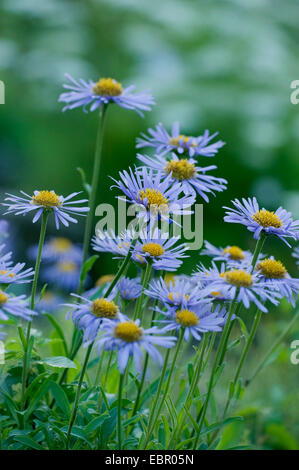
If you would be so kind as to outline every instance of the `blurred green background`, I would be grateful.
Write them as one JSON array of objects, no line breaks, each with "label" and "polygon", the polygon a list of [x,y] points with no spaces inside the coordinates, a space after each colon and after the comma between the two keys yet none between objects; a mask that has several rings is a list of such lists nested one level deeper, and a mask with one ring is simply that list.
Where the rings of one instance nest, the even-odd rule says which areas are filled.
[{"label": "blurred green background", "polygon": [[[229,182],[228,190],[214,198],[204,208],[204,238],[217,245],[237,244],[244,248],[253,246],[252,236],[243,227],[224,224],[222,205],[230,205],[230,199],[256,195],[261,204],[272,210],[281,204],[299,218],[299,194],[298,189],[299,107],[290,103],[291,81],[299,79],[298,36],[299,2],[271,0],[223,0],[208,2],[201,0],[84,0],[2,0],[0,10],[0,79],[6,84],[6,104],[0,107],[0,179],[2,200],[6,191],[15,193],[20,189],[30,193],[35,189],[53,189],[61,195],[81,189],[81,179],[75,167],[83,167],[90,179],[93,158],[97,120],[97,113],[84,114],[81,109],[62,113],[57,99],[62,90],[65,71],[76,77],[97,79],[101,76],[112,76],[126,85],[134,83],[138,90],[150,89],[158,104],[142,120],[136,113],[113,107],[109,112],[103,155],[102,175],[98,193],[98,201],[115,203],[116,190],[110,191],[111,182],[107,175],[116,177],[118,172],[135,163],[135,139],[139,133],[161,121],[168,129],[175,120],[180,121],[184,134],[200,135],[207,127],[212,132],[219,131],[219,137],[227,143],[215,159],[201,158],[202,165],[214,163],[218,165],[217,176],[225,177]],[[289,363],[290,341],[299,337],[298,327],[287,339],[284,349],[265,375],[253,385],[245,400],[259,408],[263,440],[257,444],[273,447],[299,447],[298,400],[298,368]],[[260,334],[256,358],[263,352],[293,314],[293,310],[287,306],[266,317],[264,330]],[[13,219],[20,254],[30,242],[36,242],[38,227],[32,226],[30,217]],[[296,274],[296,267],[288,249],[279,241],[272,239],[264,251],[282,259],[292,274]],[[111,257],[102,256],[98,274],[111,273]],[[72,229],[71,238],[78,242],[82,240],[83,221]],[[199,259],[198,255],[184,265],[189,273]],[[249,433],[255,432],[255,422]]]}]

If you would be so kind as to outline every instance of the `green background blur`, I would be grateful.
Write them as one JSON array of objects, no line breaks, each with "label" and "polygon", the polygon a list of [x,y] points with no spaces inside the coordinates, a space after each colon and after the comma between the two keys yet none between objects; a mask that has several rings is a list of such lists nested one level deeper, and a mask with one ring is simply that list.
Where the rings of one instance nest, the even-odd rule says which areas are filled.
[{"label": "green background blur", "polygon": [[[0,78],[6,85],[6,104],[0,107],[0,172],[1,198],[6,191],[15,193],[20,189],[30,193],[35,189],[52,189],[64,195],[81,189],[81,179],[75,167],[82,167],[90,180],[93,158],[97,120],[97,113],[84,114],[81,109],[61,113],[62,104],[57,102],[66,71],[75,77],[96,80],[101,76],[111,76],[122,82],[124,86],[134,83],[138,90],[150,89],[158,105],[142,120],[136,113],[113,107],[109,111],[104,147],[101,181],[98,190],[98,202],[115,203],[116,190],[110,191],[111,180],[107,176],[117,177],[117,172],[135,163],[135,140],[139,133],[161,121],[168,129],[175,120],[180,121],[184,134],[200,135],[207,127],[212,132],[219,131],[219,137],[227,143],[215,159],[202,158],[201,165],[218,164],[217,175],[229,180],[228,190],[220,194],[204,207],[204,238],[217,245],[237,244],[244,248],[253,248],[252,235],[242,227],[223,223],[223,207],[236,197],[256,196],[261,204],[272,210],[281,204],[299,218],[298,166],[299,134],[299,107],[290,103],[291,82],[299,78],[298,38],[299,3],[292,0],[213,0],[89,0],[81,1],[59,0],[2,0],[0,10]],[[290,340],[299,338],[298,328],[288,338],[277,359],[246,395],[244,402],[258,409],[258,423],[253,422],[250,433],[256,433],[262,441],[255,444],[281,448],[298,448],[299,437],[298,412],[298,367],[292,366],[289,360]],[[294,312],[284,303],[282,308],[266,318],[253,363],[277,335]],[[20,252],[37,238],[38,227],[32,226],[30,217],[13,219]],[[272,238],[265,251],[281,258],[292,274],[296,274],[296,267],[288,249],[279,241]],[[111,257],[102,256],[98,274],[111,273]],[[82,241],[83,224],[82,220],[70,233],[74,241]],[[189,274],[199,258],[196,254],[184,267]],[[248,410],[251,419],[255,411]]]}]

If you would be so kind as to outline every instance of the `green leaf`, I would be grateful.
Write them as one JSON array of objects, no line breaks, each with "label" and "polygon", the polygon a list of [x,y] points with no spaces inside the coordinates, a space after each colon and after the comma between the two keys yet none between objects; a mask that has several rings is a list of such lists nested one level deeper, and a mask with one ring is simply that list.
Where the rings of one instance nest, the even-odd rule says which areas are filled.
[{"label": "green leaf", "polygon": [[52,393],[57,405],[65,415],[69,418],[70,414],[70,407],[68,399],[65,392],[62,387],[52,380],[50,383],[50,387],[51,393]]},{"label": "green leaf", "polygon": [[58,376],[55,374],[51,374],[46,381],[42,384],[40,388],[38,388],[36,392],[31,399],[28,407],[25,414],[25,421],[26,421],[37,406],[39,402],[46,393],[48,392],[51,380],[56,376]]},{"label": "green leaf", "polygon": [[43,299],[46,289],[48,285],[49,284],[44,284],[44,286],[42,287],[38,301],[39,302]]},{"label": "green leaf", "polygon": [[77,171],[78,171],[81,177],[82,183],[82,184],[88,195],[89,196],[90,196],[91,190],[91,185],[87,183],[86,178],[85,172],[84,171],[81,167],[77,167]]},{"label": "green leaf", "polygon": [[85,282],[84,281],[88,273],[92,268],[94,264],[97,260],[100,257],[97,255],[95,255],[86,260],[86,261],[83,265],[81,270],[80,279],[81,282]]},{"label": "green leaf", "polygon": [[16,436],[14,439],[14,440],[23,444],[27,447],[32,448],[38,450],[43,450],[43,447],[36,442],[31,438],[27,436]]},{"label": "green leaf", "polygon": [[77,369],[76,365],[73,361],[68,358],[64,356],[54,356],[56,357],[51,357],[45,358],[39,361],[38,362],[42,364],[45,364],[52,367],[59,368],[70,368]]},{"label": "green leaf", "polygon": [[63,331],[61,327],[53,316],[49,314],[45,314],[45,315],[48,319],[54,328],[57,333],[58,337],[62,340],[64,348],[65,355],[68,356],[68,349],[67,344]]}]

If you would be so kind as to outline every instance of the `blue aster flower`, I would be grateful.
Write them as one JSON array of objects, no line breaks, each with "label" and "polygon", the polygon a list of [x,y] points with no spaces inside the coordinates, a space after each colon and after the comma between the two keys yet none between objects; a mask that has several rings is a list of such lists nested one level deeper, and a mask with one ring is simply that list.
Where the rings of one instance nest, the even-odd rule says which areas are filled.
[{"label": "blue aster flower", "polygon": [[297,261],[296,262],[297,266],[299,266],[299,247],[296,247],[293,252],[292,255]]},{"label": "blue aster flower", "polygon": [[43,190],[41,191],[34,191],[34,195],[31,196],[22,191],[19,191],[26,197],[21,197],[8,194],[8,196],[5,200],[10,202],[1,204],[8,207],[6,214],[25,215],[34,211],[36,211],[33,219],[33,223],[39,220],[44,211],[51,211],[54,215],[57,230],[60,223],[68,227],[70,222],[77,223],[77,220],[72,217],[71,215],[83,216],[85,212],[89,211],[89,207],[77,207],[77,205],[89,201],[86,199],[71,201],[73,197],[77,196],[80,192],[73,193],[65,197],[57,195],[54,191]]},{"label": "blue aster flower", "polygon": [[[52,237],[46,241],[43,247],[42,253],[42,257],[43,261],[49,262],[62,261],[72,261],[78,263],[82,262],[82,249],[78,246],[72,243],[68,238],[62,237]],[[37,255],[38,249],[38,245],[34,245],[34,246],[30,248],[28,253],[30,258],[35,259]]]},{"label": "blue aster flower", "polygon": [[69,292],[73,290],[78,286],[80,275],[80,266],[72,261],[60,261],[52,265],[45,267],[42,272],[42,276],[45,281],[50,283]]},{"label": "blue aster flower", "polygon": [[232,223],[239,223],[246,226],[248,230],[254,233],[254,238],[259,239],[262,231],[268,235],[272,234],[277,236],[289,246],[290,246],[286,239],[287,238],[292,238],[297,240],[299,236],[299,220],[293,221],[291,213],[280,207],[274,212],[271,212],[265,209],[260,209],[255,197],[252,199],[248,198],[247,201],[244,197],[241,203],[237,198],[232,202],[235,208],[223,207],[228,210],[224,219],[224,221]]},{"label": "blue aster flower", "polygon": [[12,295],[2,291],[0,291],[0,319],[6,321],[11,316],[23,319],[28,321],[32,320],[32,316],[36,315],[36,312],[32,311],[28,306],[25,295],[16,296],[12,296]]},{"label": "blue aster flower", "polygon": [[159,300],[164,305],[180,307],[186,309],[192,309],[202,303],[208,302],[208,300],[203,298],[202,292],[203,292],[202,284],[198,282],[194,284],[191,279],[188,279],[184,278],[175,279],[168,283],[162,278],[155,280],[155,279],[151,281],[148,288],[144,292],[150,297]]},{"label": "blue aster flower", "polygon": [[199,284],[203,290],[202,295],[206,295],[209,300],[212,300],[224,302],[228,302],[232,300],[232,295],[230,292],[221,290],[218,288],[214,290],[213,289],[207,290],[204,289],[205,287],[210,286],[213,281],[217,281],[219,278],[223,276],[227,268],[226,263],[222,262],[219,268],[213,260],[212,262],[212,267],[207,268],[201,263],[196,267],[197,271],[194,272],[191,279],[195,285]]},{"label": "blue aster flower", "polygon": [[7,264],[0,261],[0,284],[16,284],[27,283],[32,282],[34,274],[34,269],[30,268],[23,270],[25,263],[18,263],[14,266],[8,266]]},{"label": "blue aster flower", "polygon": [[59,295],[47,289],[44,293],[41,299],[37,302],[35,306],[35,310],[38,312],[45,313],[43,312],[50,313],[54,313],[61,309],[61,305],[63,301],[63,298]]},{"label": "blue aster flower", "polygon": [[195,278],[205,283],[205,288],[203,294],[215,292],[219,292],[229,299],[235,299],[238,303],[242,303],[247,310],[252,302],[262,311],[266,312],[268,311],[264,304],[267,300],[277,306],[282,295],[280,293],[275,291],[266,283],[261,281],[257,273],[250,274],[250,270],[232,268],[234,269],[225,270],[224,264],[221,265],[220,272],[215,264],[208,270],[204,270],[203,265],[195,275]]},{"label": "blue aster flower", "polygon": [[179,307],[171,307],[166,311],[156,309],[165,316],[167,320],[158,320],[158,322],[164,325],[164,331],[174,331],[178,332],[182,327],[184,330],[184,340],[188,341],[191,334],[196,340],[201,341],[201,333],[206,333],[211,331],[218,332],[222,330],[222,327],[225,323],[227,313],[225,307],[216,306],[216,308],[212,310],[212,303],[194,306],[192,309]]},{"label": "blue aster flower", "polygon": [[281,261],[275,260],[273,256],[258,262],[255,268],[259,278],[271,289],[276,290],[280,293],[282,297],[286,297],[289,303],[290,302],[294,308],[295,306],[299,291],[299,278],[292,278],[287,271],[285,267]]},{"label": "blue aster flower", "polygon": [[165,178],[160,172],[156,173],[146,167],[142,167],[135,175],[130,167],[129,172],[125,171],[119,173],[121,179],[118,181],[113,179],[116,183],[115,187],[118,187],[125,195],[130,203],[138,205],[141,209],[137,216],[147,221],[151,219],[155,219],[160,218],[164,220],[169,221],[170,214],[177,215],[192,214],[190,208],[195,201],[194,195],[184,195],[180,196],[182,192],[182,188],[180,183],[172,184],[172,176],[169,175]]},{"label": "blue aster flower", "polygon": [[95,236],[92,239],[92,246],[95,251],[100,252],[108,252],[116,255],[117,258],[125,257],[129,251],[133,237],[133,233],[129,230],[125,231],[125,233],[121,235],[116,235],[114,231],[110,230],[111,231],[105,231],[103,232],[97,231]]},{"label": "blue aster flower", "polygon": [[5,265],[7,267],[12,265],[13,263],[12,259],[11,261],[12,253],[11,251],[7,253],[4,254],[3,251],[5,248],[5,244],[2,244],[0,247],[0,263],[2,266]]},{"label": "blue aster flower", "polygon": [[94,111],[100,107],[110,103],[114,103],[123,108],[136,111],[139,115],[143,116],[143,111],[150,111],[155,102],[151,94],[147,91],[139,93],[133,93],[135,86],[132,85],[125,88],[118,82],[111,78],[101,78],[96,82],[91,80],[87,81],[82,79],[76,80],[67,73],[66,76],[70,83],[62,86],[70,91],[60,94],[59,101],[67,104],[62,111],[78,108],[82,106],[86,113],[88,106],[90,111]]},{"label": "blue aster flower", "polygon": [[182,259],[188,256],[186,252],[188,248],[185,244],[177,244],[178,238],[174,237],[167,238],[163,237],[163,233],[159,230],[155,229],[152,234],[148,230],[140,234],[140,241],[139,238],[133,250],[132,259],[138,263],[145,264],[151,261],[153,269],[157,270],[174,271],[182,264]]},{"label": "blue aster flower", "polygon": [[121,297],[126,300],[134,300],[138,298],[141,294],[142,290],[142,287],[140,282],[140,278],[135,278],[131,279],[127,277],[123,276],[117,284],[117,287]]},{"label": "blue aster flower", "polygon": [[146,329],[141,328],[139,319],[133,322],[126,317],[120,313],[119,318],[115,323],[104,319],[102,333],[97,343],[98,352],[101,353],[102,349],[110,351],[114,350],[118,351],[118,365],[120,373],[124,373],[130,356],[132,355],[137,371],[141,373],[141,364],[144,352],[149,354],[153,361],[157,361],[162,364],[162,357],[156,346],[167,348],[173,347],[177,339],[172,336],[164,336],[164,330],[153,327]]},{"label": "blue aster flower", "polygon": [[192,158],[179,158],[176,154],[172,153],[170,158],[166,158],[165,156],[157,155],[154,157],[149,157],[144,155],[138,154],[137,157],[140,161],[153,170],[159,172],[166,177],[166,176],[171,175],[171,182],[174,183],[180,182],[183,190],[186,195],[198,193],[206,202],[210,202],[207,193],[215,196],[215,192],[220,192],[226,189],[227,180],[207,174],[207,172],[218,168],[214,165],[204,167],[200,167],[196,165],[196,161]]},{"label": "blue aster flower", "polygon": [[[249,251],[242,250],[239,246],[233,245],[229,245],[224,248],[220,247],[218,248],[213,245],[207,241],[204,242],[205,248],[201,250],[201,255],[205,255],[213,257],[214,261],[223,261],[227,263],[243,264],[250,265],[252,261],[253,254]],[[262,258],[263,255],[259,255],[259,259]]]},{"label": "blue aster flower", "polygon": [[213,157],[225,143],[220,140],[216,142],[212,143],[211,142],[219,133],[210,134],[206,129],[203,135],[197,137],[181,135],[180,131],[180,127],[178,122],[175,122],[172,127],[171,136],[160,122],[155,129],[148,129],[149,136],[145,134],[141,134],[142,138],[137,138],[137,148],[151,147],[154,148],[156,153],[160,155],[163,155],[169,152],[174,151],[180,154],[189,154],[190,157],[197,155],[209,157]]},{"label": "blue aster flower", "polygon": [[79,329],[83,331],[83,341],[85,346],[92,343],[95,340],[98,333],[102,327],[103,320],[108,318],[114,322],[119,317],[119,307],[113,302],[113,294],[111,294],[106,298],[102,297],[91,300],[85,297],[74,294],[70,294],[78,300],[77,302],[70,304],[64,304],[71,309],[67,314],[67,319],[69,319],[71,314],[73,322]]},{"label": "blue aster flower", "polygon": [[0,325],[0,341],[4,341],[6,337],[7,333],[6,333],[2,331],[1,330],[4,326],[2,325]]}]

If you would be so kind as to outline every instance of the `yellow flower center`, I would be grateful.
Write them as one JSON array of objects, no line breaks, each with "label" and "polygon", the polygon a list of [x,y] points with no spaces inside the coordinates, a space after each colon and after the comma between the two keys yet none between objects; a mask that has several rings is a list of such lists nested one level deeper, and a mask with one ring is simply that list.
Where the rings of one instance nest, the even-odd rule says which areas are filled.
[{"label": "yellow flower center", "polygon": [[111,274],[107,274],[100,277],[96,282],[96,286],[99,287],[100,287],[105,284],[108,283],[112,282],[115,276]]},{"label": "yellow flower center", "polygon": [[156,189],[148,188],[144,189],[146,190],[140,190],[139,193],[140,200],[143,202],[144,199],[147,199],[147,209],[150,209],[151,206],[158,206],[159,209],[161,205],[162,206],[168,206],[168,200],[161,192]]},{"label": "yellow flower center", "polygon": [[118,323],[116,327],[115,326],[114,334],[117,338],[121,339],[127,342],[131,342],[138,341],[140,340],[143,334],[142,328],[138,327],[134,322],[128,321],[126,322]]},{"label": "yellow flower center", "polygon": [[242,250],[242,249],[237,246],[232,246],[228,247],[223,250],[223,254],[229,254],[230,258],[231,258],[234,260],[239,260],[244,259],[244,254]]},{"label": "yellow flower center", "polygon": [[267,210],[263,209],[264,210],[260,210],[253,215],[252,217],[257,223],[263,227],[270,227],[279,228],[284,224],[281,220],[273,211],[271,212]]},{"label": "yellow flower center", "polygon": [[60,205],[61,203],[59,197],[55,192],[46,190],[42,190],[44,191],[40,191],[37,195],[32,196],[31,204],[44,206],[47,207],[56,207]]},{"label": "yellow flower center", "polygon": [[117,81],[111,78],[102,78],[98,80],[98,82],[94,85],[93,90],[93,92],[97,95],[113,97],[121,95],[123,92],[123,88],[121,84]]},{"label": "yellow flower center", "polygon": [[182,309],[184,310],[178,310],[176,313],[176,322],[184,327],[190,327],[195,326],[199,323],[199,319],[195,313],[194,312],[187,309]]},{"label": "yellow flower center", "polygon": [[93,314],[101,318],[114,318],[117,316],[118,312],[118,307],[113,301],[109,301],[109,300],[105,298],[101,298],[93,301],[91,309]]},{"label": "yellow flower center", "polygon": [[51,244],[54,249],[58,252],[66,252],[72,246],[72,242],[66,238],[62,237],[57,237],[51,241]]},{"label": "yellow flower center", "polygon": [[11,278],[15,277],[15,274],[13,273],[9,273],[9,271],[5,270],[1,270],[0,273],[0,275],[9,275],[7,276]]},{"label": "yellow flower center", "polygon": [[[169,144],[176,147],[180,146],[184,146],[184,147],[189,143],[190,137],[184,135],[180,135],[177,137],[171,137],[169,140]],[[193,141],[191,144],[192,147],[196,146],[196,145]]]},{"label": "yellow flower center", "polygon": [[212,294],[211,295],[215,297],[221,297],[224,295],[219,291],[214,291],[210,293]]},{"label": "yellow flower center", "polygon": [[287,271],[283,264],[279,261],[271,259],[265,259],[257,264],[256,269],[257,270],[264,276],[268,278],[275,278],[280,279],[285,277],[287,273]]},{"label": "yellow flower center", "polygon": [[233,270],[223,273],[223,275],[228,283],[232,284],[238,287],[249,287],[253,284],[252,275],[242,270]]},{"label": "yellow flower center", "polygon": [[8,296],[2,292],[0,292],[0,306],[2,306],[7,302],[8,298]]},{"label": "yellow flower center", "polygon": [[180,181],[192,178],[195,174],[196,173],[196,169],[194,165],[190,163],[187,159],[182,159],[178,161],[174,160],[167,162],[165,169],[168,174],[172,173],[172,176],[176,179],[180,180]]},{"label": "yellow flower center", "polygon": [[147,243],[142,246],[142,250],[144,253],[148,253],[149,255],[154,257],[158,257],[164,254],[164,248],[158,243],[148,242],[150,243]]},{"label": "yellow flower center", "polygon": [[61,262],[58,264],[58,268],[61,272],[65,272],[65,273],[69,272],[73,272],[77,269],[77,265],[75,263],[71,262]]},{"label": "yellow flower center", "polygon": [[[177,300],[178,298],[178,292],[170,292],[168,295],[169,301],[170,299],[173,303],[175,301],[174,296],[175,296]],[[182,296],[186,299],[185,300],[189,301],[190,300],[190,296],[189,294],[186,294]]]}]

